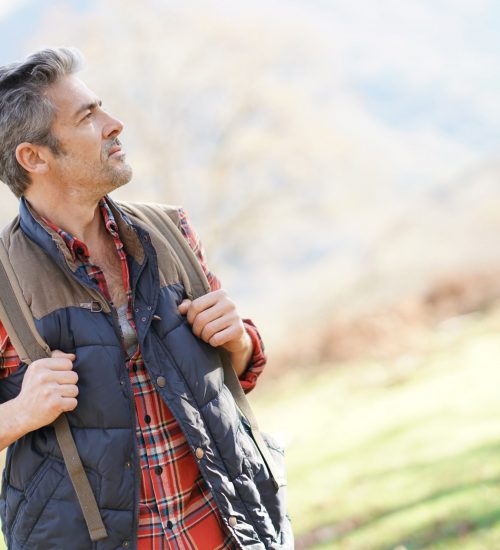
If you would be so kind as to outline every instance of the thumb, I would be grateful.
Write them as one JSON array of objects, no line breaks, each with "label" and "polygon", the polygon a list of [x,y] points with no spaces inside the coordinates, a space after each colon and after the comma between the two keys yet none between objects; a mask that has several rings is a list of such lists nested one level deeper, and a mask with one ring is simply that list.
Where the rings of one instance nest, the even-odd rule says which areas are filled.
[{"label": "thumb", "polygon": [[183,315],[185,315],[187,312],[192,302],[188,299],[185,299],[179,304],[178,309],[179,313]]}]

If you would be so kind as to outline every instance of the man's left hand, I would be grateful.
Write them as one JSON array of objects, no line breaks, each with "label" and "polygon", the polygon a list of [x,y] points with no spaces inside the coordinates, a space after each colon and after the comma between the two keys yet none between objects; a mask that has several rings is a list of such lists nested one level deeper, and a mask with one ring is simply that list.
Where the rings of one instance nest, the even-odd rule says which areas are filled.
[{"label": "man's left hand", "polygon": [[235,304],[228,296],[224,289],[218,289],[192,301],[185,299],[178,307],[179,314],[186,315],[188,323],[192,326],[193,334],[214,347],[221,347],[231,353],[233,366],[238,375],[244,371],[251,356],[253,348],[251,339],[245,329],[242,319],[238,313]]}]

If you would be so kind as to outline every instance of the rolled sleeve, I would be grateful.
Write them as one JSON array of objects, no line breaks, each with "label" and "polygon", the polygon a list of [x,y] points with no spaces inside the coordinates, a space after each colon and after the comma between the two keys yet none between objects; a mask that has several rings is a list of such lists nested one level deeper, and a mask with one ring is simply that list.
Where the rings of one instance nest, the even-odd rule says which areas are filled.
[{"label": "rolled sleeve", "polygon": [[19,357],[7,334],[7,333],[2,323],[0,321],[0,379],[5,378],[12,374],[19,366],[21,362]]},{"label": "rolled sleeve", "polygon": [[248,319],[243,319],[244,326],[251,339],[253,346],[253,352],[246,369],[239,378],[242,388],[246,394],[255,388],[258,378],[263,371],[267,361],[264,345],[259,333],[256,327],[252,321]]}]

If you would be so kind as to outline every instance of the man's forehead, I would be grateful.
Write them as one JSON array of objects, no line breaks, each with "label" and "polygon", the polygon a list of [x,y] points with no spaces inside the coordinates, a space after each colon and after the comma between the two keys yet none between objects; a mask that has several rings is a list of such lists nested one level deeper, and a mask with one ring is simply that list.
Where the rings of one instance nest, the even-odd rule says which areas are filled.
[{"label": "man's forehead", "polygon": [[99,99],[95,93],[90,90],[82,80],[73,75],[69,75],[61,78],[47,89],[47,94],[59,114],[65,116],[73,117],[82,106],[92,103],[98,103]]}]

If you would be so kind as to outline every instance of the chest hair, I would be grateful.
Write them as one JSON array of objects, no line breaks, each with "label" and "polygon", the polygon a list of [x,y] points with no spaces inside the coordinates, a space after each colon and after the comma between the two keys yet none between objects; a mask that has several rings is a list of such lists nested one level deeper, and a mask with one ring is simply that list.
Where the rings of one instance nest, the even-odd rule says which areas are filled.
[{"label": "chest hair", "polygon": [[91,263],[97,266],[103,271],[112,301],[115,308],[119,307],[127,302],[127,298],[122,278],[121,267],[121,262],[116,248],[112,239],[107,239],[103,242],[101,242],[92,248],[89,247]]}]

